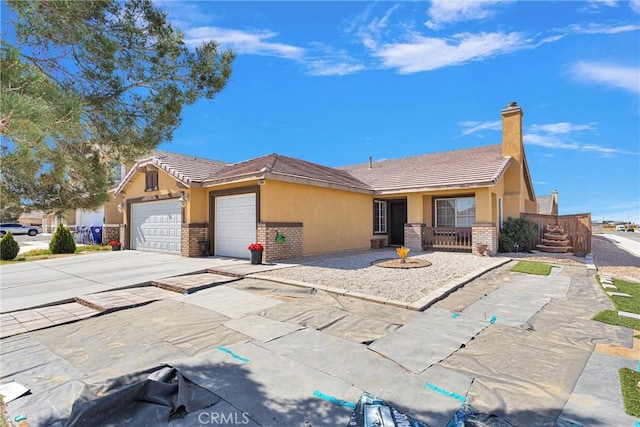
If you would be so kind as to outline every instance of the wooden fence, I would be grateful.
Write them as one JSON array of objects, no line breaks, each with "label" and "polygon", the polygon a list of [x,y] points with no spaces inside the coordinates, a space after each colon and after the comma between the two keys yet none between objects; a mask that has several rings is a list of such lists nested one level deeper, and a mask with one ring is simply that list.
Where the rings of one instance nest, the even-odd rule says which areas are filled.
[{"label": "wooden fence", "polygon": [[527,213],[521,213],[521,217],[528,219],[538,225],[539,234],[537,243],[541,243],[544,236],[545,228],[547,224],[562,226],[570,238],[573,253],[577,256],[583,256],[591,252],[591,238],[592,234],[591,219],[591,213],[568,215],[550,215]]}]

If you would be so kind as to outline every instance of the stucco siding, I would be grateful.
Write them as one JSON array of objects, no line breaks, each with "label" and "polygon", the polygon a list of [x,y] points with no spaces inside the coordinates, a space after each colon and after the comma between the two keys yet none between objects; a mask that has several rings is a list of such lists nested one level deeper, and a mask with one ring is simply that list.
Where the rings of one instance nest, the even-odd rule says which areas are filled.
[{"label": "stucco siding", "polygon": [[260,222],[303,222],[304,243],[303,248],[305,255],[352,249],[368,248],[372,237],[373,217],[373,196],[338,190],[269,180],[261,187],[260,200]]}]

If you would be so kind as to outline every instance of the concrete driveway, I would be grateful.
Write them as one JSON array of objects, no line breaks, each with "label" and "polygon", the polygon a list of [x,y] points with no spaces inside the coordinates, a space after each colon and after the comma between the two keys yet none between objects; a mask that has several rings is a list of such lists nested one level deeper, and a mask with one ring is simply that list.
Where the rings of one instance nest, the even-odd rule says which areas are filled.
[{"label": "concrete driveway", "polygon": [[[137,251],[96,252],[95,253],[38,261],[33,261],[0,266],[0,312],[4,313],[17,310],[41,306],[69,300],[82,295],[149,283],[154,280],[214,269],[250,265],[248,259],[225,258],[221,257],[187,258],[175,255]],[[274,266],[264,266],[270,268]]]},{"label": "concrete driveway", "polygon": [[[88,384],[129,384],[134,376],[168,363],[203,390],[217,398],[198,406],[185,417],[159,421],[152,425],[185,426],[210,425],[214,415],[235,416],[253,427],[290,426],[347,426],[353,405],[364,391],[370,392],[432,426],[445,426],[463,401],[502,417],[516,425],[555,425],[559,419],[576,423],[556,425],[633,425],[634,419],[623,413],[617,370],[621,367],[635,369],[638,361],[594,351],[594,342],[630,347],[633,331],[589,320],[593,314],[612,305],[584,266],[565,266],[546,278],[512,273],[509,264],[488,272],[421,313],[318,290],[248,278],[193,293],[41,330],[3,338],[0,349],[3,367],[0,383],[13,380],[30,388],[32,393],[7,404],[9,415],[26,414],[33,425],[61,425],[70,415],[74,401],[93,397],[84,394]],[[230,262],[216,259],[184,260],[179,261]],[[149,425],[149,418],[139,414],[143,423],[130,425]],[[138,252],[123,253],[134,258]],[[129,382],[111,381],[123,377]]]}]

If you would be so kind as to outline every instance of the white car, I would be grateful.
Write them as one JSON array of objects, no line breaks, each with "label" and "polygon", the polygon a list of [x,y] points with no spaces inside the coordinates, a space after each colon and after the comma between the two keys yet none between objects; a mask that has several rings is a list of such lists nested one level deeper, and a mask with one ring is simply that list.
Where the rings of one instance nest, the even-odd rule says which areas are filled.
[{"label": "white car", "polygon": [[617,225],[616,227],[616,231],[622,231],[622,232],[626,231],[626,226],[622,225]]},{"label": "white car", "polygon": [[0,223],[0,237],[5,235],[7,232],[11,232],[14,235],[23,234],[27,234],[30,236],[35,236],[40,233],[42,233],[42,229],[37,226],[27,226],[22,224],[16,223]]}]

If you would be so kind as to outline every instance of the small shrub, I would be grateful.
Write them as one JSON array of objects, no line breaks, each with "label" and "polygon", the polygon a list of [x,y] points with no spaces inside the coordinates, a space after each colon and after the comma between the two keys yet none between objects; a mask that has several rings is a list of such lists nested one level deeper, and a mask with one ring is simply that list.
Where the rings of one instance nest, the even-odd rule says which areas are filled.
[{"label": "small shrub", "polygon": [[70,254],[75,252],[76,246],[72,235],[69,229],[60,224],[57,228],[52,238],[50,243],[49,248],[53,254]]},{"label": "small shrub", "polygon": [[401,258],[401,262],[404,263],[406,262],[406,258],[410,250],[409,248],[402,246],[404,247],[397,248],[396,251],[400,258]]},{"label": "small shrub", "polygon": [[0,259],[5,260],[13,260],[18,255],[19,251],[19,244],[15,240],[11,232],[7,232],[0,240]]},{"label": "small shrub", "polygon": [[512,252],[515,243],[518,243],[519,247],[518,251],[526,252],[530,252],[535,246],[538,236],[538,226],[530,220],[523,218],[507,218],[504,224],[503,228],[500,232],[499,241],[499,248],[500,252]]}]

